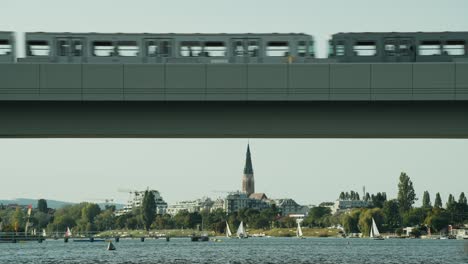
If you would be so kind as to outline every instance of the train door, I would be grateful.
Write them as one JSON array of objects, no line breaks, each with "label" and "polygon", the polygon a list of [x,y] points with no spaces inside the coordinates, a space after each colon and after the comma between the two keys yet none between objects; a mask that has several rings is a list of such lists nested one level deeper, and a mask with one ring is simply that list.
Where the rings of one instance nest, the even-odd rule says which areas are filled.
[{"label": "train door", "polygon": [[246,39],[232,39],[231,43],[232,51],[232,62],[237,63],[258,63],[261,59],[260,39],[256,38],[248,38]]},{"label": "train door", "polygon": [[384,38],[384,53],[385,61],[390,62],[414,62],[416,57],[416,50],[414,40],[413,38],[408,38],[397,37],[393,38]]},{"label": "train door", "polygon": [[56,45],[56,55],[58,62],[69,63],[82,63],[84,54],[84,38],[74,38],[68,37],[66,38],[57,38]]},{"label": "train door", "polygon": [[162,63],[166,62],[168,57],[173,57],[174,48],[173,39],[154,38],[152,39],[145,39],[144,43],[145,55],[145,62],[152,63]]}]

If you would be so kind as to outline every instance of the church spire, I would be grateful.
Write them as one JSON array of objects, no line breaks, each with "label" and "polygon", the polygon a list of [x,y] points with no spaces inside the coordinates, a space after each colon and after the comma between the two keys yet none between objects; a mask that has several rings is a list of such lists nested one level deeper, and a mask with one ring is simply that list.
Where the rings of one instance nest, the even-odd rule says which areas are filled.
[{"label": "church spire", "polygon": [[244,169],[244,174],[253,174],[253,169],[252,165],[250,149],[248,143],[246,157],[246,161]]}]

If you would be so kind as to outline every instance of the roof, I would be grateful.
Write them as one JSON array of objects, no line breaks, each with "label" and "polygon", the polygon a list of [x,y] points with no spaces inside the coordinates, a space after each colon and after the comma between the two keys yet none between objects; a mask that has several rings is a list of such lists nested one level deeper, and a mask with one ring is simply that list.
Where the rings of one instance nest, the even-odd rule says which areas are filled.
[{"label": "roof", "polygon": [[244,174],[253,174],[253,168],[251,159],[251,155],[249,145],[249,143],[247,147],[246,160],[244,170]]},{"label": "roof", "polygon": [[268,199],[268,198],[265,193],[254,193],[250,194],[249,198],[259,200],[264,200]]}]

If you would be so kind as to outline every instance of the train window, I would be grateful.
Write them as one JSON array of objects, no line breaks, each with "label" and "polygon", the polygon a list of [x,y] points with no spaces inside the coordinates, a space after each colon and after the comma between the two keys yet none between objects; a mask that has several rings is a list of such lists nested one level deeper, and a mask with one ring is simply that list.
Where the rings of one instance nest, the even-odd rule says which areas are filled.
[{"label": "train window", "polygon": [[219,42],[212,41],[208,42],[205,42],[204,45],[204,55],[208,57],[222,57],[226,56],[226,46],[224,42]]},{"label": "train window", "polygon": [[82,40],[79,40],[77,39],[72,41],[73,46],[72,47],[72,55],[76,57],[82,56],[83,52],[83,45]]},{"label": "train window", "polygon": [[288,42],[282,41],[272,41],[274,42],[269,42],[267,43],[266,52],[266,56],[271,56],[280,57],[289,56],[290,52],[289,51],[289,46]]},{"label": "train window", "polygon": [[180,55],[186,57],[197,57],[202,55],[202,47],[200,42],[196,41],[183,41],[181,42],[180,43]]},{"label": "train window", "polygon": [[247,44],[247,50],[249,57],[258,57],[259,55],[259,45],[258,41],[254,40],[249,40]]},{"label": "train window", "polygon": [[298,43],[297,50],[298,48],[297,52],[299,57],[305,57],[307,54],[307,50],[306,41],[299,41]]},{"label": "train window", "polygon": [[57,55],[60,56],[68,56],[70,45],[69,46],[69,41],[65,39],[66,40],[58,40],[57,43]]},{"label": "train window", "polygon": [[146,55],[150,57],[154,57],[156,56],[158,51],[158,47],[156,41],[147,41],[146,44]]},{"label": "train window", "polygon": [[357,56],[374,56],[377,54],[377,50],[375,41],[357,41],[353,47],[354,54]]},{"label": "train window", "polygon": [[343,41],[339,41],[336,46],[336,55],[339,56],[344,56],[345,54],[345,43]]},{"label": "train window", "polygon": [[419,55],[424,56],[441,55],[441,42],[439,41],[422,41],[419,46],[418,49]]},{"label": "train window", "polygon": [[47,41],[28,41],[27,44],[27,52],[28,56],[49,56],[50,52],[50,47]]},{"label": "train window", "polygon": [[109,41],[97,41],[93,42],[93,54],[94,56],[103,57],[107,57],[114,56],[115,50],[113,42]]},{"label": "train window", "polygon": [[315,57],[315,49],[314,42],[312,41],[309,42],[308,50],[309,56],[314,57]]},{"label": "train window", "polygon": [[11,44],[10,44],[9,40],[0,40],[0,56],[4,55],[8,55],[11,54],[12,50]]},{"label": "train window", "polygon": [[243,41],[235,41],[234,44],[234,49],[233,47],[234,55],[234,56],[239,57],[245,56],[244,55],[244,48]]},{"label": "train window", "polygon": [[139,48],[136,41],[120,41],[117,43],[117,47],[118,55],[122,57],[133,57],[138,56],[139,50]]},{"label": "train window", "polygon": [[443,53],[446,55],[456,56],[460,56],[465,55],[465,48],[466,42],[464,41],[447,41],[443,46]]}]

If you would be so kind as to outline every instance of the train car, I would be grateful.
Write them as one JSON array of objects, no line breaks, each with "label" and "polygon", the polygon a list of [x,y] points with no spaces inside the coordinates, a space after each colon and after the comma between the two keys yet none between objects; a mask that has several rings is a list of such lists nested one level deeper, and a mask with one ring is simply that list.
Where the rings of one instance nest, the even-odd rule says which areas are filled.
[{"label": "train car", "polygon": [[333,58],[340,62],[363,63],[386,62],[441,62],[468,61],[467,47],[468,37],[468,32],[418,32],[410,33],[389,32],[385,33],[342,33],[334,34],[329,43],[329,58]]},{"label": "train car", "polygon": [[0,31],[0,63],[13,63],[15,60],[15,41],[14,34],[15,33],[11,32]]},{"label": "train car", "polygon": [[35,33],[26,33],[25,39],[26,51],[26,57],[18,61],[25,62],[58,63],[303,63],[311,61],[315,58],[314,41],[311,35],[294,33],[286,34],[273,33],[269,34],[178,34],[171,33],[167,34],[131,34],[117,33],[113,34],[89,33],[51,33],[37,32]]}]

